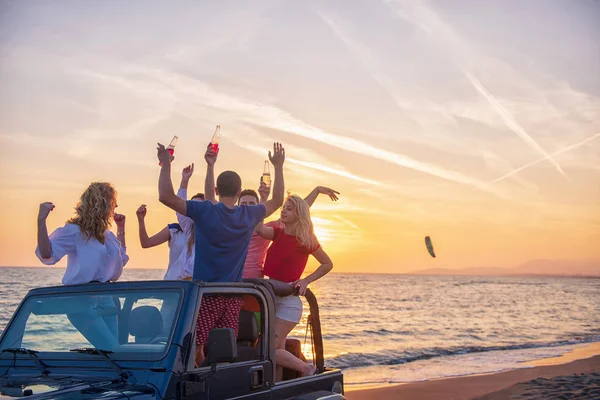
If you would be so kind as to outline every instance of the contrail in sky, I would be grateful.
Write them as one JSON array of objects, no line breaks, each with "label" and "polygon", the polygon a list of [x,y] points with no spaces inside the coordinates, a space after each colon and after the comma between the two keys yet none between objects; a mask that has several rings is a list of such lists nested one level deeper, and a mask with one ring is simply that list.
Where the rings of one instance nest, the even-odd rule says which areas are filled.
[{"label": "contrail in sky", "polygon": [[[456,171],[415,159],[403,153],[396,153],[385,148],[377,147],[366,141],[322,130],[296,118],[286,111],[274,106],[229,95],[215,90],[205,83],[195,79],[191,79],[183,75],[145,67],[136,66],[129,68],[131,72],[146,76],[153,79],[142,82],[129,80],[123,76],[114,76],[92,71],[79,71],[79,74],[84,74],[95,79],[111,81],[132,90],[147,94],[155,94],[155,98],[176,99],[186,103],[194,102],[200,104],[227,111],[235,116],[237,120],[285,132],[354,153],[380,160],[398,166],[414,170],[446,180],[471,186],[476,188],[482,185],[481,181]],[[490,187],[488,191],[501,197],[505,195]]]},{"label": "contrail in sky", "polygon": [[[325,165],[322,163],[318,163],[298,160],[290,157],[286,155],[286,162],[302,166],[306,168],[329,173],[335,175],[343,177],[360,182],[376,186],[384,186],[381,182],[373,180],[353,174],[344,170]],[[264,148],[260,148],[260,147],[249,145],[248,145],[242,147],[253,152],[260,155],[264,155],[265,151],[264,152]]]},{"label": "contrail in sky", "polygon": [[506,126],[514,133],[522,139],[533,149],[544,156],[544,160],[550,161],[564,177],[568,179],[561,167],[526,131],[509,112],[481,83],[464,65],[466,60],[475,58],[474,53],[464,44],[462,39],[449,24],[445,23],[426,1],[408,2],[399,2],[392,0],[384,0],[399,17],[415,25],[424,31],[431,37],[441,43],[446,47],[451,47],[453,50],[451,55],[457,65],[471,84],[492,106],[502,119]]},{"label": "contrail in sky", "polygon": [[485,97],[498,113],[508,128],[520,137],[534,149],[545,157],[540,160],[547,160],[551,162],[561,174],[568,179],[566,175],[558,163],[554,160],[552,155],[547,153],[519,124],[511,114],[502,105],[493,95],[486,90],[477,78],[464,69],[463,72],[469,81],[480,94]]},{"label": "contrail in sky", "polygon": [[[479,187],[479,189],[487,188],[491,185],[501,181],[511,176],[516,174],[525,169],[542,162],[548,159],[544,157],[537,160],[524,165],[498,178]],[[575,149],[584,145],[600,137],[600,132],[584,140],[566,147],[562,149],[551,154],[552,157],[556,156]]]}]

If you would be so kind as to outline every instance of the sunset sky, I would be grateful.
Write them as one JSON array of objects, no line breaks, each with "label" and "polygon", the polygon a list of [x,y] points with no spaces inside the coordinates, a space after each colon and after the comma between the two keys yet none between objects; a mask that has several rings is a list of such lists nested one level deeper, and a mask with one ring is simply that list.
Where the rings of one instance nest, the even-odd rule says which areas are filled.
[{"label": "sunset sky", "polygon": [[[168,246],[142,251],[137,238],[136,207],[148,204],[147,225],[153,234],[175,219],[174,213],[158,202],[156,142],[168,143],[174,134],[179,136],[172,179],[177,189],[182,168],[193,161],[197,167],[189,191],[203,191],[205,165],[202,155],[217,123],[222,125],[222,144],[216,173],[230,168],[239,172],[246,187],[257,188],[266,155],[274,140],[286,147],[285,188],[303,196],[318,184],[341,191],[340,202],[320,197],[312,210],[317,236],[334,261],[335,271],[398,273],[429,268],[462,268],[476,266],[514,266],[532,259],[600,259],[600,23],[600,3],[593,1],[384,1],[68,1],[0,1],[0,203],[0,266],[36,266],[36,216],[39,202],[52,201],[57,207],[47,220],[50,232],[65,223],[83,190],[94,180],[112,181],[119,193],[118,212],[126,214],[129,268],[166,267]],[[431,236],[438,258],[430,258],[424,246],[424,236]]]}]

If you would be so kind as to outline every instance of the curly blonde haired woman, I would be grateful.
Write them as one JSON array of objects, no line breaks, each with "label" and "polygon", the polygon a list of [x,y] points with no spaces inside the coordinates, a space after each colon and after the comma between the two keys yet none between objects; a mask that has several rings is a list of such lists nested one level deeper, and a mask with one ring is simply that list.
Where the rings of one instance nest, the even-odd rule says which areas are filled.
[{"label": "curly blonde haired woman", "polygon": [[[270,278],[289,283],[296,288],[299,295],[304,295],[309,284],[322,277],[332,270],[333,264],[330,258],[321,247],[315,235],[308,204],[297,195],[291,195],[282,207],[280,220],[284,227],[276,226],[269,227],[261,224],[256,228],[256,232],[262,237],[273,242],[267,252],[264,268],[264,274]],[[314,365],[304,362],[285,350],[286,337],[302,318],[302,303],[298,296],[276,297],[276,317],[275,322],[276,344],[276,361],[279,366],[296,370],[304,376],[314,374],[315,370]],[[301,279],[310,254],[321,264],[319,268],[305,278]]]},{"label": "curly blonde haired woman", "polygon": [[[68,260],[66,271],[62,279],[62,284],[78,284],[96,281],[104,282],[117,280],[121,276],[123,269],[129,258],[126,253],[125,232],[125,216],[114,212],[117,205],[117,192],[110,183],[100,182],[93,182],[82,195],[79,202],[75,208],[76,215],[67,221],[64,227],[57,228],[49,237],[47,232],[46,221],[49,214],[55,207],[53,203],[47,202],[40,204],[38,219],[38,245],[36,249],[36,255],[45,265],[54,265],[66,255]],[[110,231],[113,219],[117,226],[117,236]]]},{"label": "curly blonde haired woman", "polygon": [[[40,204],[38,219],[38,243],[36,254],[45,265],[53,265],[67,255],[67,267],[62,280],[63,284],[82,284],[96,281],[100,282],[115,281],[121,276],[124,266],[128,260],[125,244],[125,216],[114,213],[117,203],[117,192],[111,184],[103,182],[93,182],[83,193],[75,209],[76,215],[67,221],[64,227],[59,227],[48,237],[46,220],[50,212],[55,208],[54,204],[47,202]],[[73,311],[67,315],[74,327],[95,347],[109,350],[117,345],[117,321],[115,315],[105,315],[102,310],[116,305],[111,296],[94,296],[80,301],[78,311]],[[109,230],[113,220],[117,226],[117,237]]]}]

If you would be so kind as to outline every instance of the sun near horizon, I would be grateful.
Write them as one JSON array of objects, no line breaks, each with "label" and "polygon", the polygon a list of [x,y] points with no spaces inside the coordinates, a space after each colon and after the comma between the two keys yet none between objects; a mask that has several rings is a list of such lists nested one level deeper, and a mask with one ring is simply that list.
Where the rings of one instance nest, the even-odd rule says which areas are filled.
[{"label": "sun near horizon", "polygon": [[[240,173],[245,188],[257,188],[267,154],[274,141],[282,142],[286,148],[285,189],[304,196],[320,184],[340,191],[338,203],[322,195],[311,209],[316,235],[334,260],[334,272],[400,273],[431,268],[458,269],[477,266],[515,267],[531,260],[600,260],[600,69],[598,24],[583,4],[571,4],[567,14],[560,2],[535,2],[515,13],[516,3],[430,2],[387,2],[342,4],[254,2],[252,6],[239,4],[234,12],[218,3],[152,4],[139,13],[138,2],[67,3],[51,1],[7,3],[0,11],[0,142],[4,150],[0,162],[0,266],[36,266],[36,218],[39,202],[52,201],[57,206],[48,219],[49,232],[66,223],[82,191],[94,180],[109,181],[118,189],[119,212],[127,216],[126,230],[130,268],[166,268],[168,246],[144,250],[139,245],[135,211],[140,204],[148,204],[147,227],[152,234],[176,219],[173,213],[158,202],[156,145],[179,135],[171,179],[177,189],[182,168],[194,161],[196,169],[189,191],[203,191],[203,152],[216,124],[222,125],[222,144],[216,172],[231,169]],[[425,248],[424,237],[431,236],[437,256],[432,259]]]}]

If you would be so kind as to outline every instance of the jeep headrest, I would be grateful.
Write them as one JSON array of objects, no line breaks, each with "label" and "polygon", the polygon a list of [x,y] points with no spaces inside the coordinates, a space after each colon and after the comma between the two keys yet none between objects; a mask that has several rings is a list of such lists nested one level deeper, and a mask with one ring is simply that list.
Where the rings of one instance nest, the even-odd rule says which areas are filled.
[{"label": "jeep headrest", "polygon": [[129,333],[136,338],[136,342],[144,341],[144,339],[152,340],[162,333],[163,327],[162,317],[159,310],[154,306],[140,306],[132,310],[129,319]]},{"label": "jeep headrest", "polygon": [[239,325],[237,341],[252,342],[252,343],[256,341],[258,337],[258,326],[256,318],[253,312],[245,310],[241,310],[239,318]]}]

